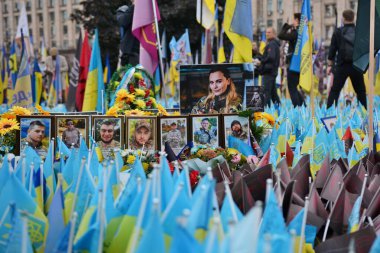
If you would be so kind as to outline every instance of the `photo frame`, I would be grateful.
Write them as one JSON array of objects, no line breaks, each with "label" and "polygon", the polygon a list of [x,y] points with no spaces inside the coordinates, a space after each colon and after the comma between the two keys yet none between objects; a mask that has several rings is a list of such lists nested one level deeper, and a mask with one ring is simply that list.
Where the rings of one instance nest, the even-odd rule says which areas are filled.
[{"label": "photo frame", "polygon": [[330,132],[336,123],[337,119],[337,117],[335,116],[329,116],[331,117],[327,117],[321,118],[321,120],[325,127],[328,133]]},{"label": "photo frame", "polygon": [[157,117],[153,116],[126,116],[126,131],[125,135],[126,145],[127,149],[136,150],[142,150],[151,152],[155,152],[157,148]]},{"label": "photo frame", "polygon": [[166,141],[169,144],[176,156],[185,147],[189,140],[189,116],[168,116],[164,117],[158,117],[158,147],[164,147]]},{"label": "photo frame", "polygon": [[244,117],[240,116],[237,114],[224,114],[223,113],[222,118],[224,137],[222,141],[223,145],[226,149],[228,146],[228,136],[231,135],[241,140],[246,143],[250,143],[250,118],[248,117]]},{"label": "photo frame", "polygon": [[222,131],[220,131],[220,127],[221,123],[220,116],[219,114],[209,114],[205,115],[191,115],[191,139],[193,142],[194,146],[220,146],[220,136],[222,135]]},{"label": "photo frame", "polygon": [[[182,114],[186,113],[197,114],[207,114],[219,112],[221,113],[226,106],[226,100],[216,100],[215,96],[221,97],[230,92],[234,93],[234,100],[229,104],[230,111],[234,112],[243,109],[245,105],[245,86],[249,85],[253,85],[253,72],[254,68],[253,63],[237,63],[232,64],[216,64],[194,65],[180,65],[180,110]],[[229,81],[226,88],[216,87],[214,89],[210,89],[210,77],[216,82],[218,77],[222,78],[223,84],[225,76]],[[217,77],[211,77],[212,74],[216,74],[218,72],[223,73]],[[205,98],[210,95],[214,95],[214,98],[209,100]],[[234,86],[234,89],[230,89],[232,82]],[[213,73],[209,73],[212,69]],[[230,112],[222,112],[226,114]],[[224,74],[227,73],[228,77]]]},{"label": "photo frame", "polygon": [[67,116],[61,115],[55,117],[55,137],[59,137],[65,145],[69,148],[73,147],[76,148],[80,148],[80,134],[83,137],[88,147],[89,141],[88,135],[89,136],[90,123],[89,116],[83,115],[71,116]]},{"label": "photo frame", "polygon": [[20,124],[20,130],[16,137],[16,141],[15,154],[20,155],[24,150],[27,146],[31,146],[36,152],[40,157],[46,157],[47,155],[51,139],[54,137],[55,129],[55,118],[50,116],[32,115],[30,116],[17,116],[17,120]]},{"label": "photo frame", "polygon": [[114,116],[96,115],[91,116],[91,135],[96,143],[100,149],[104,158],[108,158],[112,153],[114,149],[123,149],[125,143],[124,139],[125,125],[125,120],[124,116],[112,117]]},{"label": "photo frame", "polygon": [[264,91],[262,86],[247,86],[245,87],[246,91],[246,108],[247,110],[251,110],[254,112],[263,112],[264,110],[265,102],[265,98]]}]

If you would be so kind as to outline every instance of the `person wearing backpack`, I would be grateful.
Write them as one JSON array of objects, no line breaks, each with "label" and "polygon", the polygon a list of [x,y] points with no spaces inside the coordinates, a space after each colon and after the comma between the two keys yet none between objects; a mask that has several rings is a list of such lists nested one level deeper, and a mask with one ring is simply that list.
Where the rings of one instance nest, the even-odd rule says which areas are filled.
[{"label": "person wearing backpack", "polygon": [[345,84],[348,77],[350,77],[354,89],[357,95],[359,102],[367,109],[366,92],[363,75],[360,71],[354,68],[353,63],[353,53],[355,37],[355,25],[354,21],[355,17],[355,13],[351,10],[345,10],[343,13],[343,22],[344,26],[336,29],[332,37],[329,52],[327,74],[331,74],[331,70],[335,61],[335,71],[333,84],[327,101],[327,108],[331,107],[333,103],[337,104],[340,93]]}]

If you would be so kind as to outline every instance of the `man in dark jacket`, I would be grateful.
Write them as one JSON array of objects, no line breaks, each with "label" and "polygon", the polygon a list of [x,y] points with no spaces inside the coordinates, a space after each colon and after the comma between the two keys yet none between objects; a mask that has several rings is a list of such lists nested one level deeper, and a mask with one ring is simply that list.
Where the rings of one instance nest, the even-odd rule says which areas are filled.
[{"label": "man in dark jacket", "polygon": [[344,26],[335,30],[331,40],[328,58],[328,63],[327,74],[331,74],[331,69],[335,61],[336,66],[335,71],[333,85],[330,92],[327,103],[327,108],[331,107],[333,103],[337,104],[339,98],[340,92],[344,86],[348,77],[350,77],[354,89],[357,94],[357,97],[361,104],[366,108],[367,103],[366,98],[366,92],[363,75],[361,72],[354,68],[353,63],[353,50],[355,38],[355,25],[354,21],[355,17],[355,13],[351,10],[345,10],[343,13],[343,22]]},{"label": "man in dark jacket", "polygon": [[135,65],[139,63],[139,48],[140,44],[136,37],[132,33],[132,28],[134,8],[134,1],[132,1],[132,5],[130,6],[125,5],[118,8],[116,16],[119,25],[121,29],[121,36],[120,49],[122,54],[121,57],[121,65],[123,66],[128,64]]},{"label": "man in dark jacket", "polygon": [[280,44],[278,40],[276,40],[276,30],[272,27],[268,27],[266,33],[267,43],[261,61],[259,61],[260,67],[260,71],[263,77],[263,83],[265,94],[266,105],[270,105],[271,99],[274,104],[280,104],[280,100],[277,93],[276,84],[276,77],[277,77],[280,60]]},{"label": "man in dark jacket", "polygon": [[278,36],[279,39],[287,41],[288,45],[288,50],[286,53],[287,77],[287,81],[289,93],[294,107],[300,106],[304,103],[304,99],[298,90],[297,87],[299,83],[299,73],[290,70],[289,68],[292,57],[296,46],[298,35],[298,28],[300,23],[301,15],[299,12],[294,14],[293,24],[291,25],[287,23],[284,24]]}]

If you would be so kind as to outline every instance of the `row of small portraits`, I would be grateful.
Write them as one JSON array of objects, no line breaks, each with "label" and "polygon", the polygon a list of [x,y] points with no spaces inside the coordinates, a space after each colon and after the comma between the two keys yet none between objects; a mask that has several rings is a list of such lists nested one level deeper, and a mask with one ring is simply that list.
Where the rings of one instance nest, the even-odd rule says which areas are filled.
[{"label": "row of small portraits", "polygon": [[51,138],[58,136],[67,147],[79,148],[80,144],[80,137],[82,136],[88,145],[90,135],[104,153],[116,148],[123,149],[153,151],[158,149],[168,142],[176,155],[191,141],[195,145],[228,146],[227,139],[229,135],[236,137],[247,143],[249,142],[250,124],[250,119],[247,117],[242,117],[236,114],[211,114],[209,115],[191,115],[169,116],[155,117],[157,116],[120,116],[116,117],[100,115],[82,115],[70,116],[66,115],[58,116],[21,116],[17,118],[20,123],[20,131],[17,137],[17,141],[18,145],[15,150],[16,155],[20,153],[28,146],[33,147],[39,155],[44,156],[47,152]]}]

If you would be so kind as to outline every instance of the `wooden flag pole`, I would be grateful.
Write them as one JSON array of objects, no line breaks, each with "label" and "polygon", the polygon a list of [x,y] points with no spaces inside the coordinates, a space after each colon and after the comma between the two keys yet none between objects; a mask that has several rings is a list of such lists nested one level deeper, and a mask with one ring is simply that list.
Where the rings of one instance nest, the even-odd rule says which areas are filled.
[{"label": "wooden flag pole", "polygon": [[374,73],[375,59],[374,55],[375,39],[375,0],[371,0],[370,7],[370,29],[369,34],[370,38],[369,45],[369,80],[368,103],[368,119],[369,129],[368,133],[369,139],[369,152],[372,152],[373,150],[374,131],[373,126],[373,105],[374,83]]},{"label": "wooden flag pole", "polygon": [[166,94],[166,88],[164,72],[164,67],[162,57],[161,45],[159,31],[157,15],[156,8],[156,0],[152,0],[152,5],[154,17],[155,27],[156,31],[157,43],[157,47],[159,58],[159,69],[161,77],[162,85],[164,92],[160,94],[163,94],[165,103],[165,107],[168,108],[168,104]]}]

